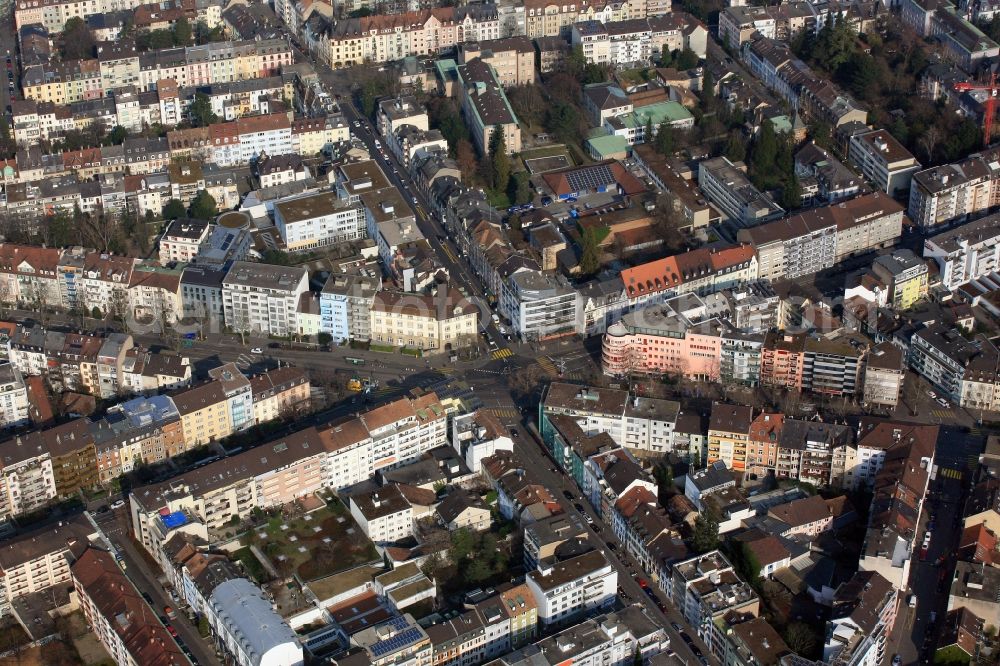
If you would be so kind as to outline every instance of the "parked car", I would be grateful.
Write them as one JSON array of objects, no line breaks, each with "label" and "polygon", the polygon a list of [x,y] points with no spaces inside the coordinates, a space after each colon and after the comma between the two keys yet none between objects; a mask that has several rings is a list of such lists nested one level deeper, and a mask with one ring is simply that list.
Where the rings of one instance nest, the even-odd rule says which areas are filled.
[{"label": "parked car", "polygon": [[125,503],[123,499],[119,499],[111,503],[110,507],[112,510],[116,510],[120,508],[124,507]]},{"label": "parked car", "polygon": [[569,501],[573,501],[574,500],[574,496],[571,492],[567,490],[563,490],[563,494],[565,498]]},{"label": "parked car", "polygon": [[582,504],[578,502],[574,502],[573,507],[579,512],[583,514],[587,513],[586,512],[585,509],[582,505]]},{"label": "parked car", "polygon": [[145,601],[151,605],[154,603],[152,597],[146,592],[141,592],[141,595]]},{"label": "parked car", "polygon": [[250,351],[251,354],[262,354],[263,352],[262,348],[258,347],[253,347]]}]

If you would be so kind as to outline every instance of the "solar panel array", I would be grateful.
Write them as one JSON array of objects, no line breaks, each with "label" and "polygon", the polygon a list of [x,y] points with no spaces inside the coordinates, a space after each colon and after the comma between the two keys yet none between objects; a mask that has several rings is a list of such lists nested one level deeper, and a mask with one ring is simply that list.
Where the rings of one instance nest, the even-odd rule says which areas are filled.
[{"label": "solar panel array", "polygon": [[375,644],[371,647],[371,651],[374,656],[379,657],[393,652],[409,645],[417,641],[422,637],[419,628],[411,627],[400,632],[392,637],[379,642]]},{"label": "solar panel array", "polygon": [[609,165],[603,164],[584,168],[576,169],[566,174],[567,181],[572,192],[582,192],[598,189],[616,181]]}]

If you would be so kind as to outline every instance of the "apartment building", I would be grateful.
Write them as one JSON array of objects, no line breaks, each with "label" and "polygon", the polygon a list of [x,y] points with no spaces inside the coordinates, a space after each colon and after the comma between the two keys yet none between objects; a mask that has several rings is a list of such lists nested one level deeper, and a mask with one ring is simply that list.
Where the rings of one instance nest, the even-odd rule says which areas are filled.
[{"label": "apartment building", "polygon": [[500,84],[505,87],[534,84],[536,80],[535,63],[535,49],[530,39],[521,35],[517,35],[499,39],[459,44],[458,57],[458,64],[464,64],[478,57],[492,67]]},{"label": "apartment building", "polygon": [[708,432],[708,456],[705,462],[709,464],[721,460],[728,469],[740,474],[746,471],[747,452],[750,428],[753,418],[753,411],[751,407],[714,402]]},{"label": "apartment building", "polygon": [[923,257],[933,259],[937,263],[942,287],[950,291],[954,291],[964,284],[989,275],[997,271],[1000,257],[1000,214],[994,214],[928,238],[924,242]]},{"label": "apartment building", "polygon": [[865,364],[863,388],[863,402],[867,405],[879,406],[894,409],[898,405],[902,392],[905,375],[905,360],[902,350],[887,340],[874,347],[868,355]]},{"label": "apartment building", "polygon": [[310,402],[310,383],[307,374],[300,368],[285,366],[249,377],[249,382],[253,408],[253,424],[259,424],[283,418],[293,418],[309,411]]},{"label": "apartment building", "polygon": [[338,344],[348,340],[369,341],[371,336],[370,314],[375,295],[382,287],[381,272],[376,265],[371,268],[360,268],[354,272],[340,273],[332,272],[320,294],[321,330],[330,334]]},{"label": "apartment building", "polygon": [[21,373],[16,366],[4,362],[0,367],[0,427],[9,428],[26,424],[29,419],[29,399],[27,386]]},{"label": "apartment building", "polygon": [[874,187],[894,198],[901,198],[908,195],[911,180],[914,174],[921,170],[921,165],[887,130],[880,129],[856,134],[850,137],[848,159]]},{"label": "apartment building", "polygon": [[387,546],[413,536],[413,509],[396,484],[390,484],[371,491],[364,491],[350,496],[350,508],[351,514],[367,537],[378,546]]},{"label": "apartment building", "polygon": [[759,600],[748,584],[739,579],[730,563],[719,551],[712,551],[674,564],[671,577],[661,580],[660,584],[670,600],[680,611],[713,653],[725,641],[716,621],[729,612],[736,611],[756,616],[759,611]]},{"label": "apartment building", "polygon": [[159,239],[159,257],[161,265],[171,262],[190,262],[198,255],[210,232],[210,225],[208,221],[185,218],[180,218],[170,222]]},{"label": "apartment building", "polygon": [[156,613],[140,596],[110,553],[92,547],[86,550],[71,567],[72,582],[88,624],[99,641],[119,666],[129,666],[133,664],[154,664],[166,666],[180,666],[189,662],[176,642],[158,619]]},{"label": "apartment building", "polygon": [[508,154],[520,153],[522,147],[520,127],[512,108],[494,71],[489,64],[480,59],[474,59],[457,67],[459,99],[465,121],[470,131],[473,142],[480,154],[489,154],[493,131],[502,131],[504,138],[504,146]]},{"label": "apartment building", "polygon": [[724,8],[719,15],[719,39],[737,52],[742,45],[751,39],[756,32],[767,38],[790,42],[801,30],[818,30],[816,13],[808,2],[795,1],[786,4],[768,7],[754,7],[743,5],[735,5]]},{"label": "apartment building", "polygon": [[759,278],[773,280],[796,277],[819,272],[854,254],[891,245],[898,240],[902,232],[903,208],[885,194],[873,193],[826,207],[809,210],[794,216],[749,229],[740,229],[737,239],[752,244],[757,254]]},{"label": "apartment building", "polygon": [[320,192],[315,194],[279,200],[274,203],[274,213],[275,225],[289,252],[305,251],[328,245],[364,238],[367,234],[363,209],[359,206],[346,203],[332,192]]},{"label": "apartment building", "polygon": [[728,220],[732,220],[740,227],[751,227],[782,217],[785,211],[767,195],[759,191],[750,181],[745,172],[745,167],[739,168],[724,156],[701,161],[698,170],[698,185],[707,198],[718,207]]},{"label": "apartment building", "polygon": [[857,666],[881,663],[888,658],[887,649],[888,638],[896,620],[898,591],[882,576],[876,572],[859,571],[849,580],[838,586],[833,599],[834,616],[828,623],[823,653],[823,662]]},{"label": "apartment building", "polygon": [[828,123],[835,128],[853,122],[866,123],[868,111],[860,106],[855,100],[824,78],[816,76],[805,63],[794,57],[786,44],[763,36],[754,36],[741,48],[741,58],[753,74],[781,98],[805,115]]},{"label": "apartment building", "polygon": [[46,441],[40,437],[25,438],[15,437],[0,444],[0,517],[7,518],[41,509],[57,497],[57,491],[51,453],[45,445]]},{"label": "apartment building", "polygon": [[911,250],[903,249],[890,254],[877,257],[872,264],[872,272],[887,288],[886,301],[899,310],[907,310],[928,294],[928,264],[915,255]]},{"label": "apartment building", "polygon": [[466,663],[482,663],[487,662],[510,652],[510,624],[499,599],[494,598],[481,601],[462,611],[455,617],[427,626],[426,631],[431,643],[433,663],[451,666]]},{"label": "apartment building", "polygon": [[284,267],[278,269],[274,266],[238,261],[232,265],[223,281],[223,297],[225,320],[230,328],[238,332],[250,332],[281,336],[287,336],[296,331],[296,313],[301,296],[308,290],[308,273],[304,268]]},{"label": "apartment building", "polygon": [[577,291],[563,278],[531,269],[515,271],[502,285],[499,307],[502,314],[510,320],[512,329],[525,341],[539,341],[568,334],[577,328],[579,301]]},{"label": "apartment building", "polygon": [[540,562],[537,570],[528,573],[525,581],[534,598],[538,608],[538,619],[544,626],[564,622],[585,612],[609,608],[616,598],[617,588],[617,571],[599,551],[593,550],[588,552],[553,563]]},{"label": "apartment building", "polygon": [[549,385],[541,404],[541,431],[548,444],[552,434],[552,427],[548,420],[550,416],[561,415],[573,417],[587,435],[606,433],[616,442],[638,457],[661,455],[673,449],[674,429],[679,413],[679,404],[670,400],[633,396],[624,391],[591,387],[583,387],[555,382]]},{"label": "apartment building", "polygon": [[960,332],[943,323],[937,323],[917,331],[911,338],[909,356],[910,367],[923,377],[948,399],[959,405],[962,397],[963,379],[970,364],[980,353],[980,349],[962,336]]},{"label": "apartment building", "polygon": [[324,487],[323,463],[329,453],[315,429],[307,429],[230,458],[205,465],[166,482],[137,489],[130,498],[135,536],[152,555],[172,533],[174,521],[166,522],[161,518],[181,511],[189,529],[215,531],[234,518],[244,518],[254,509],[282,505]]},{"label": "apartment building", "polygon": [[782,278],[793,278],[819,272],[832,266],[836,257],[836,221],[823,209],[816,209],[754,228],[740,230],[738,237],[739,241],[751,243],[755,248],[758,260],[760,278],[773,281]]},{"label": "apartment building", "polygon": [[451,442],[456,451],[466,463],[471,471],[478,474],[482,469],[482,461],[500,450],[513,451],[513,441],[508,431],[504,428],[495,414],[486,410],[480,409],[466,414],[456,415],[452,418]]},{"label": "apartment building", "polygon": [[24,596],[41,592],[57,586],[70,587],[70,566],[88,547],[91,540],[97,537],[96,532],[84,515],[80,514],[57,524],[27,531],[7,539],[0,550],[0,617],[11,613],[11,604]]},{"label": "apartment building", "polygon": [[710,381],[720,378],[724,338],[733,336],[735,332],[731,325],[714,315],[723,313],[709,310],[704,301],[693,294],[682,294],[658,305],[650,305],[627,314],[606,330],[602,346],[602,365],[605,373],[615,376],[652,373],[669,374]]},{"label": "apartment building", "polygon": [[911,220],[923,230],[965,221],[987,211],[1000,203],[1000,165],[997,161],[998,151],[988,150],[967,157],[955,163],[934,167],[914,173],[912,179],[907,213]]},{"label": "apartment building", "polygon": [[381,290],[374,294],[370,307],[369,335],[373,342],[432,352],[438,352],[467,347],[475,340],[478,328],[478,310],[456,290],[447,290],[443,288],[435,294],[429,295]]},{"label": "apartment building", "polygon": [[[873,477],[872,486],[874,494],[869,513],[870,518],[859,563],[859,571],[880,573],[894,589],[904,589],[917,548],[917,526],[921,524],[921,513],[930,479],[933,457],[939,431],[937,426],[915,426],[890,422],[880,430],[881,440],[896,444],[887,447],[880,467]],[[866,430],[866,424],[862,424],[862,431]]]}]

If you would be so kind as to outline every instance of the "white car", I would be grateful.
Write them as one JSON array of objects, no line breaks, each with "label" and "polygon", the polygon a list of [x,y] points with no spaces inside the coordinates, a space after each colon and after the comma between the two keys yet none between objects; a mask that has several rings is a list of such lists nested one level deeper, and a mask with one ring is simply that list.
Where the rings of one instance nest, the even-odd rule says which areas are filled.
[{"label": "white car", "polygon": [[123,499],[119,499],[110,504],[110,508],[114,510],[124,507],[125,503]]},{"label": "white car", "polygon": [[946,408],[950,406],[949,402],[943,398],[938,398],[937,401],[941,406]]},{"label": "white car", "polygon": [[263,352],[262,348],[258,347],[255,347],[250,350],[251,355],[252,354],[262,354]]}]

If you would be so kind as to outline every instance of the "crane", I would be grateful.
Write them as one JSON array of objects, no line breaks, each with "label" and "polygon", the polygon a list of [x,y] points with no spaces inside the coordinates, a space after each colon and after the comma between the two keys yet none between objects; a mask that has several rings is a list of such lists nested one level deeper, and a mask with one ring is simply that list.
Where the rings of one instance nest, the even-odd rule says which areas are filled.
[{"label": "crane", "polygon": [[990,73],[989,83],[958,82],[953,85],[954,89],[959,92],[967,92],[975,90],[983,90],[988,91],[988,95],[984,103],[984,118],[983,122],[984,138],[984,147],[988,147],[991,141],[992,135],[992,127],[996,112],[996,102],[998,94],[1000,94],[1000,88],[997,83],[997,77],[996,73]]}]

